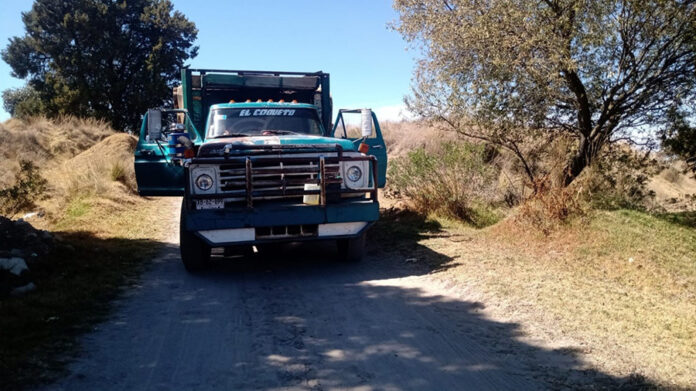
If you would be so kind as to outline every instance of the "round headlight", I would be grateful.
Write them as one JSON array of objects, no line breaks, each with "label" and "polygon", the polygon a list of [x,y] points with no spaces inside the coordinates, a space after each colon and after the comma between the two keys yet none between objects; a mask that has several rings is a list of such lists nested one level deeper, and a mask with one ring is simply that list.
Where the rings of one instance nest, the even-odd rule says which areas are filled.
[{"label": "round headlight", "polygon": [[195,181],[196,186],[201,190],[206,191],[212,188],[213,186],[213,181],[212,177],[206,174],[201,174],[203,175],[198,176]]},{"label": "round headlight", "polygon": [[346,172],[346,175],[349,181],[354,182],[356,182],[360,180],[362,176],[362,172],[359,167],[355,166],[350,166]]}]

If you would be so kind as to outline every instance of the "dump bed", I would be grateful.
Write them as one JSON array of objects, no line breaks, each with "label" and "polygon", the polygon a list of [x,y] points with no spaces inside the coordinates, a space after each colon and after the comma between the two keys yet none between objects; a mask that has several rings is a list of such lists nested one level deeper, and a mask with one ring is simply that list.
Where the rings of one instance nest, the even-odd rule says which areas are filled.
[{"label": "dump bed", "polygon": [[329,74],[320,71],[310,73],[298,72],[229,70],[197,69],[183,68],[182,73],[182,84],[174,89],[174,99],[175,107],[187,109],[190,117],[197,128],[203,135],[205,123],[210,107],[215,104],[233,102],[281,101],[313,104],[318,107],[321,121],[326,129],[331,129],[332,113],[332,104],[330,96]]}]

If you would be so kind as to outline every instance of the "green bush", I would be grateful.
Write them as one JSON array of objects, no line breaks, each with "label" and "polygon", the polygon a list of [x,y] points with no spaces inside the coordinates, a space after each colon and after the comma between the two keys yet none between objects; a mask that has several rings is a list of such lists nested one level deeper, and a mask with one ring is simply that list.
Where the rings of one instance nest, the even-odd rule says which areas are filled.
[{"label": "green bush", "polygon": [[484,146],[461,141],[443,143],[437,152],[429,152],[423,148],[416,149],[390,164],[390,189],[409,198],[416,210],[422,213],[435,213],[464,220],[479,228],[496,222],[499,217],[492,205],[497,193],[496,187],[498,174],[498,168],[491,163],[491,153]]},{"label": "green bush", "polygon": [[596,163],[587,169],[579,179],[577,184],[593,208],[606,210],[625,209],[633,209],[640,210],[651,209],[655,194],[648,187],[650,177],[658,174],[661,167],[657,162],[642,155],[630,149],[617,149],[602,155]]},{"label": "green bush", "polygon": [[20,163],[20,169],[15,176],[15,183],[10,187],[0,190],[0,212],[4,215],[11,216],[23,210],[30,208],[34,206],[35,201],[42,199],[47,189],[47,180],[41,176],[37,167],[31,161],[23,160]]}]

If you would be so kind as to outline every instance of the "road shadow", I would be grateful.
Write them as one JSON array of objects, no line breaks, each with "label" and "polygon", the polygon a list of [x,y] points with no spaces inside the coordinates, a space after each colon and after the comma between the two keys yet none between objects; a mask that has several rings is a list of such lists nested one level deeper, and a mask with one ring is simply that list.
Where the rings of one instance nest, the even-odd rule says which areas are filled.
[{"label": "road shadow", "polygon": [[[661,389],[661,385],[639,376],[616,377],[585,365],[577,349],[550,349],[523,342],[519,324],[493,321],[484,316],[485,303],[464,300],[423,285],[422,276],[452,267],[453,259],[420,244],[423,239],[447,234],[437,223],[406,211],[389,210],[371,230],[367,258],[356,264],[336,262],[337,249],[333,242],[295,244],[282,247],[278,253],[243,257],[216,256],[210,269],[194,276],[184,272],[177,245],[142,240],[104,239],[85,234],[69,238],[74,247],[46,272],[46,282],[68,264],[81,277],[59,284],[70,287],[73,296],[59,316],[61,327],[46,322],[44,313],[37,317],[49,339],[64,333],[91,330],[79,339],[79,355],[60,358],[61,363],[70,360],[66,377],[45,387],[49,390],[161,390],[165,389],[216,390],[296,389],[307,390],[351,389],[358,390],[465,390],[594,389],[642,390]],[[138,259],[131,257],[134,252],[151,252],[155,249],[159,252],[140,279],[132,271],[142,270]],[[111,308],[111,314],[103,318],[99,302],[112,299],[120,291]],[[78,300],[88,300],[80,305],[79,319],[68,319],[76,314]],[[60,356],[60,350],[49,353],[53,360]],[[96,318],[103,322],[92,330]],[[95,284],[108,288],[95,290]]]},{"label": "road shadow", "polygon": [[[210,271],[186,278],[195,282],[183,296],[189,300],[210,301],[209,291],[223,297],[230,291],[240,290],[245,308],[226,308],[223,302],[208,301],[211,310],[252,312],[242,327],[249,328],[240,334],[254,342],[255,353],[215,364],[214,369],[225,373],[224,385],[231,389],[374,389],[382,390],[557,389],[653,390],[663,387],[639,375],[617,377],[589,367],[577,349],[549,349],[521,342],[520,324],[492,321],[482,314],[484,303],[459,299],[425,290],[416,283],[393,283],[394,279],[421,276],[451,267],[452,259],[418,243],[421,239],[444,233],[438,224],[408,212],[391,211],[371,230],[368,257],[360,264],[347,264],[332,260],[337,253],[333,242],[286,245],[276,254],[245,257],[216,257]],[[204,333],[216,333],[226,327],[225,320],[196,315],[184,321],[195,322],[205,318]]]},{"label": "road shadow", "polygon": [[28,274],[36,289],[24,295],[0,298],[0,390],[21,390],[38,383],[48,382],[62,375],[66,362],[79,353],[75,341],[90,330],[93,326],[108,319],[113,308],[111,304],[138,282],[140,275],[155,254],[167,249],[167,244],[148,239],[102,238],[90,232],[72,231],[68,232],[55,232],[48,252],[27,257]]},{"label": "road shadow", "polygon": [[[402,265],[372,270],[369,277],[373,279],[381,279],[420,275],[445,270],[451,267],[452,258],[431,250],[417,243],[434,235],[446,234],[439,223],[406,210],[382,210],[382,217],[369,231],[366,252],[370,259],[388,260]],[[246,255],[225,256],[220,249],[213,249],[212,266],[205,274],[208,276],[223,275],[230,277],[236,273],[247,273],[272,271],[277,273],[290,272],[301,272],[309,274],[330,272],[339,277],[342,271],[355,270],[366,266],[348,262],[339,262],[336,241],[330,240],[283,244],[270,249],[263,249],[251,256]]]}]

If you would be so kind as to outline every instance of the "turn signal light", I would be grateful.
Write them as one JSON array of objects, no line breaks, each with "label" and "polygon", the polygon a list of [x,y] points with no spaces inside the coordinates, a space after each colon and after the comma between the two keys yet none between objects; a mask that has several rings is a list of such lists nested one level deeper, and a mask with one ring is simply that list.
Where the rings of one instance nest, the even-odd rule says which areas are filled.
[{"label": "turn signal light", "polygon": [[359,152],[365,154],[369,151],[369,145],[363,142],[359,145],[358,150]]},{"label": "turn signal light", "polygon": [[232,99],[227,103],[236,103],[234,99]]}]

